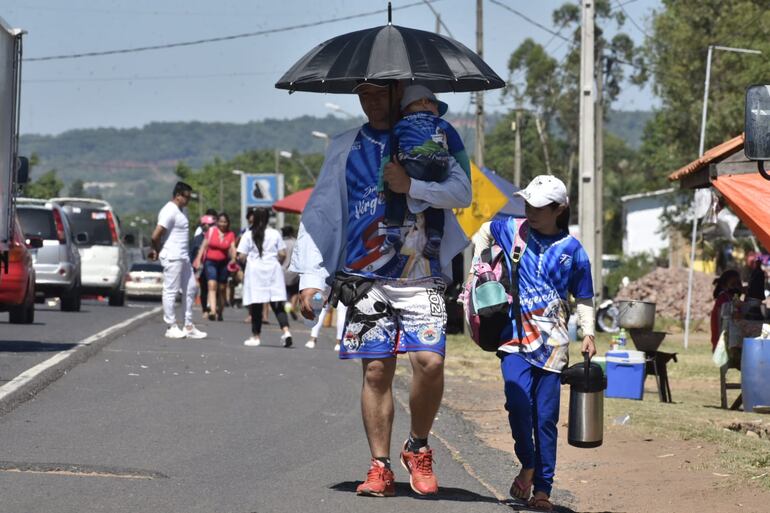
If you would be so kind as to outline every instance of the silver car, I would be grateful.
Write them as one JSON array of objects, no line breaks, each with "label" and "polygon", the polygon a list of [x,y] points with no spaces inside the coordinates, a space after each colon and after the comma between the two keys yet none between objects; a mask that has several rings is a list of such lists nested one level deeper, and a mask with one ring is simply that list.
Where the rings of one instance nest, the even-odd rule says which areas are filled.
[{"label": "silver car", "polygon": [[121,235],[119,222],[108,201],[86,198],[53,198],[52,201],[60,204],[66,213],[75,233],[86,235],[83,239],[78,241],[78,247],[81,259],[81,280],[83,294],[93,294],[107,296],[110,306],[123,306],[125,301],[124,277],[127,271],[127,254]]},{"label": "silver car", "polygon": [[[69,220],[61,206],[48,200],[21,198],[17,200],[17,213],[25,238],[39,238],[42,242],[42,247],[31,249],[36,276],[35,283],[37,296],[48,297],[57,297],[61,299],[60,306],[62,311],[80,311],[81,301],[81,260],[76,244],[76,237],[71,228]],[[84,241],[85,235],[80,233],[80,239]]]}]

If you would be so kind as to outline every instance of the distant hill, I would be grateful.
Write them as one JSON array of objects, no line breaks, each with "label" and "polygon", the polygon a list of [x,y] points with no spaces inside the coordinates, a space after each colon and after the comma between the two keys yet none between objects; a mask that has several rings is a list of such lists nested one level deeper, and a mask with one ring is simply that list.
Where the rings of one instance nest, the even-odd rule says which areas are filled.
[{"label": "distant hill", "polygon": [[[195,169],[216,158],[227,160],[244,151],[277,148],[306,154],[324,152],[324,141],[311,136],[313,131],[335,134],[360,124],[364,118],[344,119],[329,115],[322,118],[306,116],[286,120],[269,119],[242,124],[190,122],[154,122],[139,128],[124,129],[102,128],[71,130],[55,136],[27,134],[21,136],[20,144],[22,155],[37,153],[41,163],[33,170],[32,179],[54,167],[66,185],[79,178],[97,190],[120,212],[155,210],[165,202],[175,178],[174,168],[180,160]],[[638,147],[644,125],[652,114],[647,112],[612,112],[606,128],[633,147]],[[449,117],[470,150],[474,147],[473,116]],[[501,118],[501,114],[490,114],[486,128],[490,131]]]},{"label": "distant hill", "polygon": [[655,114],[651,111],[611,111],[605,124],[605,130],[625,141],[628,146],[636,150],[641,146],[642,138],[646,124]]}]

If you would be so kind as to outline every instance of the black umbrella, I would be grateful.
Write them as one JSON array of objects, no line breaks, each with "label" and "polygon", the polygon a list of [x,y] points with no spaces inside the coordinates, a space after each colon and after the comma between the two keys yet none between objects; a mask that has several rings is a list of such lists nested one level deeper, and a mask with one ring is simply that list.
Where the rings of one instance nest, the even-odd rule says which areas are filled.
[{"label": "black umbrella", "polygon": [[504,87],[505,83],[477,54],[462,44],[448,37],[430,32],[392,25],[390,4],[388,5],[388,25],[348,33],[333,38],[317,46],[293,65],[276,84],[276,88],[297,91],[350,94],[355,86],[364,81],[393,81],[407,80],[426,85],[434,92],[462,92],[488,90]]}]

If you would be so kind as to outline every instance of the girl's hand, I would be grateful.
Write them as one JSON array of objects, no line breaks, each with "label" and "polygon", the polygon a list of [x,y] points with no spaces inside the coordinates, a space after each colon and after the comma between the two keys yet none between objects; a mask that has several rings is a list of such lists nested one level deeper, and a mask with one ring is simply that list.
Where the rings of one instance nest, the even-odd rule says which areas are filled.
[{"label": "girl's hand", "polygon": [[596,349],[593,336],[585,336],[583,340],[581,347],[581,352],[589,354],[589,358],[592,358],[596,353]]}]

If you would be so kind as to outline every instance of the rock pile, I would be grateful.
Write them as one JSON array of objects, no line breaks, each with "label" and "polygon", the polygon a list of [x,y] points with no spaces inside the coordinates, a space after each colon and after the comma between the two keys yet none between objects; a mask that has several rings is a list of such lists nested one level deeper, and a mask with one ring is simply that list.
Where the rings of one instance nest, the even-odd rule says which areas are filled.
[{"label": "rock pile", "polygon": [[[656,303],[656,317],[681,320],[685,320],[688,279],[688,269],[657,268],[641,278],[632,282],[626,287],[620,289],[615,300],[631,299]],[[691,316],[693,320],[701,320],[708,319],[713,305],[713,275],[695,271],[693,280]]]}]

